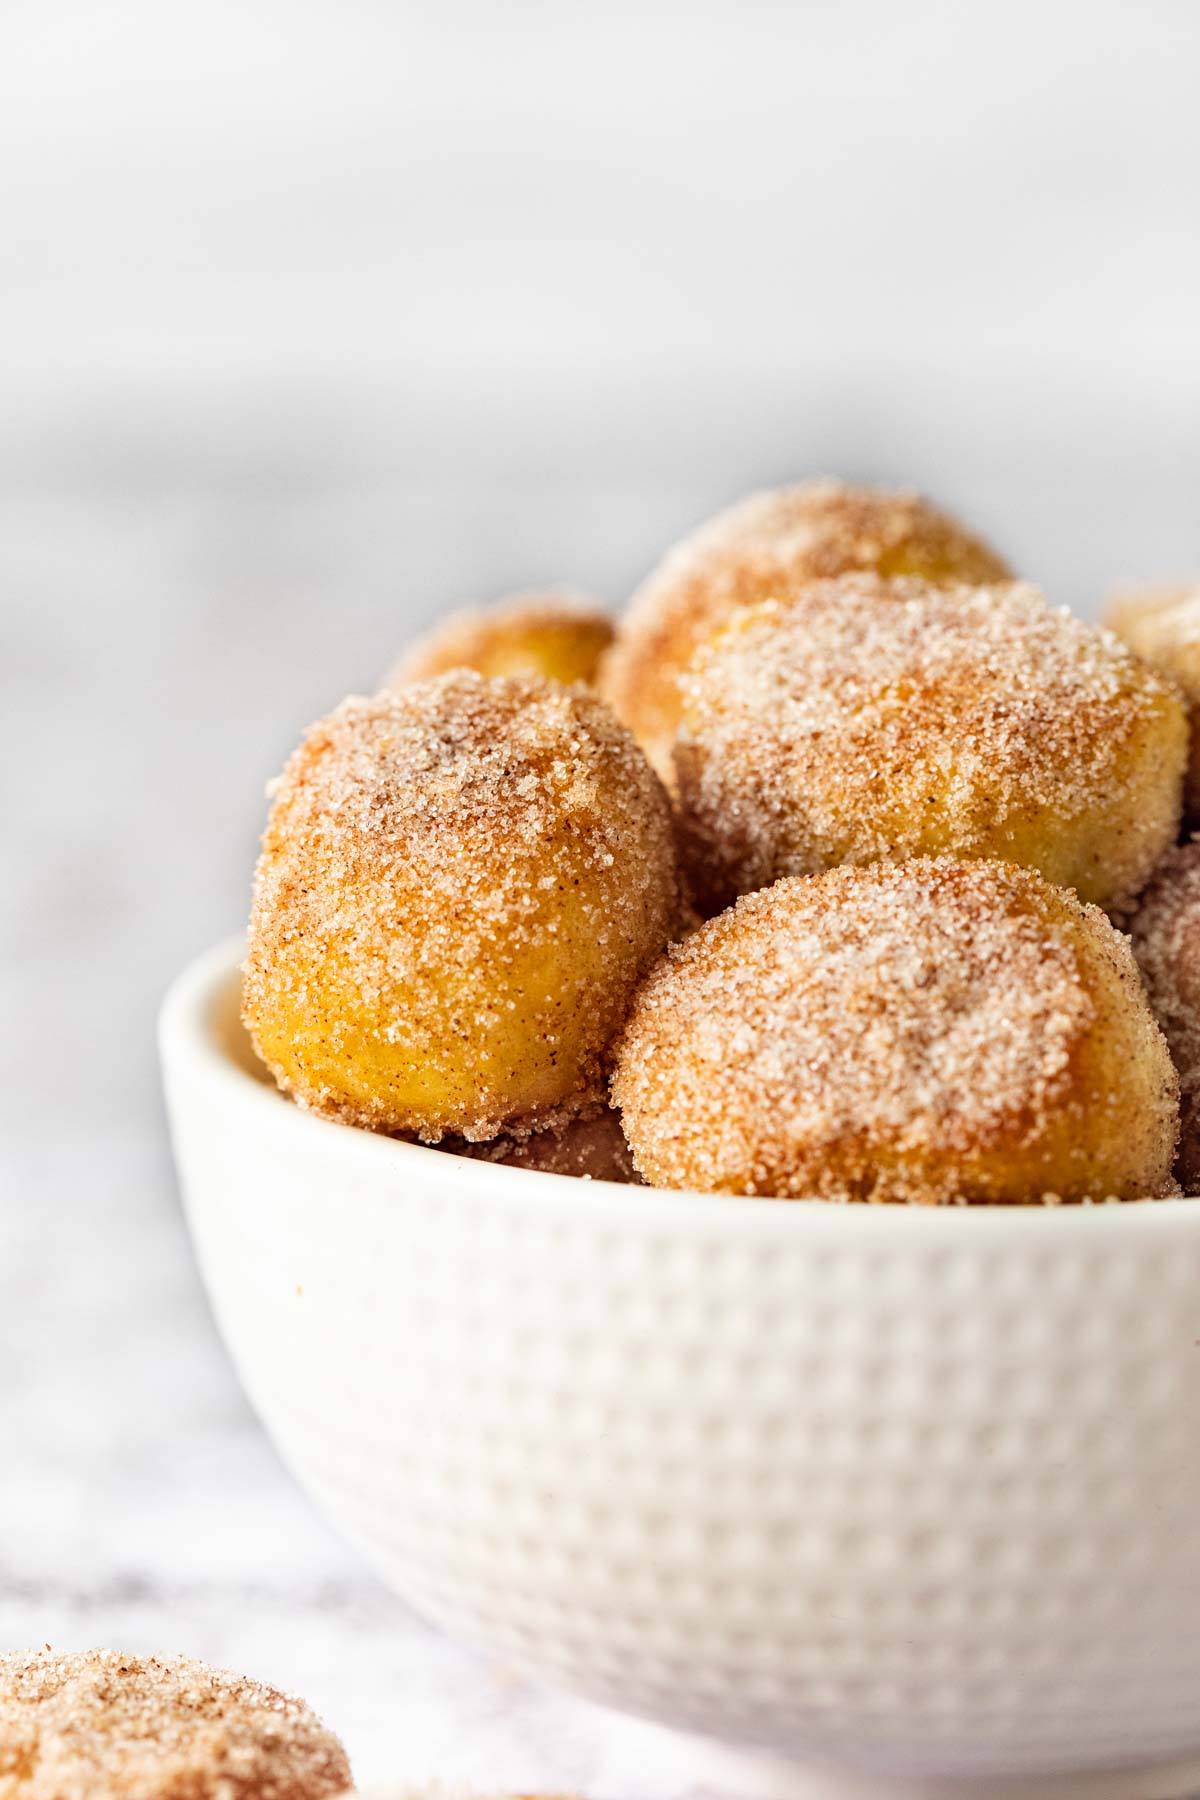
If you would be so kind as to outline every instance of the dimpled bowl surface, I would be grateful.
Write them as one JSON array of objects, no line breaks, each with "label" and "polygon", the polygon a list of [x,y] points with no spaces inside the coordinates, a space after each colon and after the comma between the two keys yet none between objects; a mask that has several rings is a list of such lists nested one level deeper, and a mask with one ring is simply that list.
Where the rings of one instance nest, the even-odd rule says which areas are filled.
[{"label": "dimpled bowl surface", "polygon": [[481,1164],[324,1122],[287,1103],[257,1076],[237,1016],[237,952],[224,945],[180,976],[164,1007],[162,1041],[170,1115],[190,1222],[218,1318],[254,1402],[299,1478],[419,1611],[537,1678],[673,1728],[711,1784],[749,1795],[1177,1795],[1200,1787],[1200,1202],[1026,1211],[857,1209],[648,1192]]}]

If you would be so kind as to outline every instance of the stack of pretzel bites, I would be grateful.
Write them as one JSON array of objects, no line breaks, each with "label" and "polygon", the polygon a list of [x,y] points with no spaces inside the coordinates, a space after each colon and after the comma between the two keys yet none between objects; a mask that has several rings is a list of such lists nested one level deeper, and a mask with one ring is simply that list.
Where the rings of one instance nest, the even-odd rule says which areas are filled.
[{"label": "stack of pretzel bites", "polygon": [[[938,1204],[1098,1202],[1162,1198],[1188,1177],[1193,1060],[1169,992],[1180,962],[1155,933],[1182,830],[1192,730],[1184,656],[1164,648],[1169,607],[1123,603],[1116,618],[1134,646],[1053,606],[975,535],[918,496],[818,481],[743,501],[668,554],[612,628],[585,602],[544,594],[460,617],[408,652],[375,697],[347,700],[308,732],[276,785],[252,905],[243,1013],[260,1057],[294,1102],[345,1122],[489,1160],[596,1178],[763,1197]],[[1133,925],[1147,891],[1158,909]],[[1177,1160],[1183,1078],[1185,1142]]]}]

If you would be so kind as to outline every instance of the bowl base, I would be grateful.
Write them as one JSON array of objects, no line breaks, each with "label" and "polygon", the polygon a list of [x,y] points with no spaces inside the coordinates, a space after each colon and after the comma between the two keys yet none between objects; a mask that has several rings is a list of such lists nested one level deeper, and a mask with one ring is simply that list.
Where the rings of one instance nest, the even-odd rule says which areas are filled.
[{"label": "bowl base", "polygon": [[1116,1770],[1015,1777],[906,1777],[851,1770],[845,1767],[795,1760],[785,1753],[724,1743],[646,1723],[642,1727],[655,1744],[659,1759],[668,1756],[674,1770],[712,1800],[844,1800],[1200,1800],[1200,1757],[1167,1764]]}]

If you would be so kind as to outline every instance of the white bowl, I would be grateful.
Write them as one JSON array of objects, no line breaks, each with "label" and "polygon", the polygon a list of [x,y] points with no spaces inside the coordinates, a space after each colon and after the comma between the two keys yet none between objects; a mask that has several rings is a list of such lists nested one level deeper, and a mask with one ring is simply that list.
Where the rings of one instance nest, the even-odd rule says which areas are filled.
[{"label": "white bowl", "polygon": [[285,1102],[257,1075],[237,1017],[237,949],[222,946],[180,976],[163,1009],[162,1048],[175,1146],[192,1229],[218,1318],[255,1404],[299,1478],[419,1611],[537,1678],[690,1734],[705,1778],[743,1795],[1168,1796],[1200,1787],[1200,1201],[1057,1210],[847,1208],[653,1192],[481,1164],[325,1122]]}]

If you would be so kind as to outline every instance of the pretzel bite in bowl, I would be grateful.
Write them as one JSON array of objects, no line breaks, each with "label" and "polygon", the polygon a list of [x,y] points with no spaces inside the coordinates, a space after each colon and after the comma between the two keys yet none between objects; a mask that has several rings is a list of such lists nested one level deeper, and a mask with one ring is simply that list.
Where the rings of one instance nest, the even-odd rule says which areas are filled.
[{"label": "pretzel bite in bowl", "polygon": [[1106,623],[1137,655],[1178,686],[1188,706],[1191,729],[1190,753],[1185,791],[1185,809],[1190,823],[1200,825],[1200,583],[1171,586],[1151,586],[1123,591],[1113,598],[1105,614]]},{"label": "pretzel bite in bowl", "polygon": [[1187,1193],[1200,1193],[1200,841],[1194,840],[1172,851],[1158,868],[1131,923],[1132,945],[1145,982],[1150,1003],[1168,1044],[1179,1075],[1181,1092],[1181,1125],[1175,1175]]},{"label": "pretzel bite in bowl", "polygon": [[614,626],[607,611],[573,594],[549,592],[519,594],[486,608],[467,608],[454,613],[408,649],[389,673],[383,686],[394,689],[432,678],[456,668],[468,668],[487,676],[526,675],[594,686],[603,655],[613,640]]},{"label": "pretzel bite in bowl", "polygon": [[916,579],[888,581],[867,573],[809,584],[737,614],[701,649],[681,683],[683,712],[674,751],[687,874],[710,911],[781,876],[808,873],[836,865],[930,854],[996,858],[1028,865],[1110,911],[1128,910],[1178,831],[1188,740],[1187,717],[1178,691],[1111,637],[1048,605],[1037,590],[1023,584],[942,587]]},{"label": "pretzel bite in bowl", "polygon": [[788,1198],[970,1204],[1125,1199],[1168,1193],[1178,1122],[1178,1083],[1164,1039],[1152,1016],[1127,942],[1102,913],[1028,869],[998,862],[919,858],[788,879],[746,897],[671,953],[641,988],[618,1050],[613,1090],[637,1167],[653,1185]]},{"label": "pretzel bite in bowl", "polygon": [[601,691],[632,730],[665,781],[673,781],[671,751],[680,716],[679,680],[700,645],[737,612],[808,582],[858,570],[886,577],[917,576],[933,582],[984,583],[1005,580],[1011,573],[1003,559],[961,524],[912,491],[857,487],[833,480],[816,480],[788,488],[754,494],[715,516],[670,551],[635,594],[601,670]]},{"label": "pretzel bite in bowl", "polygon": [[632,739],[602,704],[579,689],[528,678],[492,678],[461,670],[402,691],[348,701],[310,730],[277,784],[257,873],[246,966],[244,1017],[259,1054],[282,1088],[305,1107],[356,1124],[436,1141],[449,1132],[473,1140],[547,1127],[595,1105],[603,1092],[606,1051],[637,983],[670,938],[679,912],[672,819],[664,791]]}]

